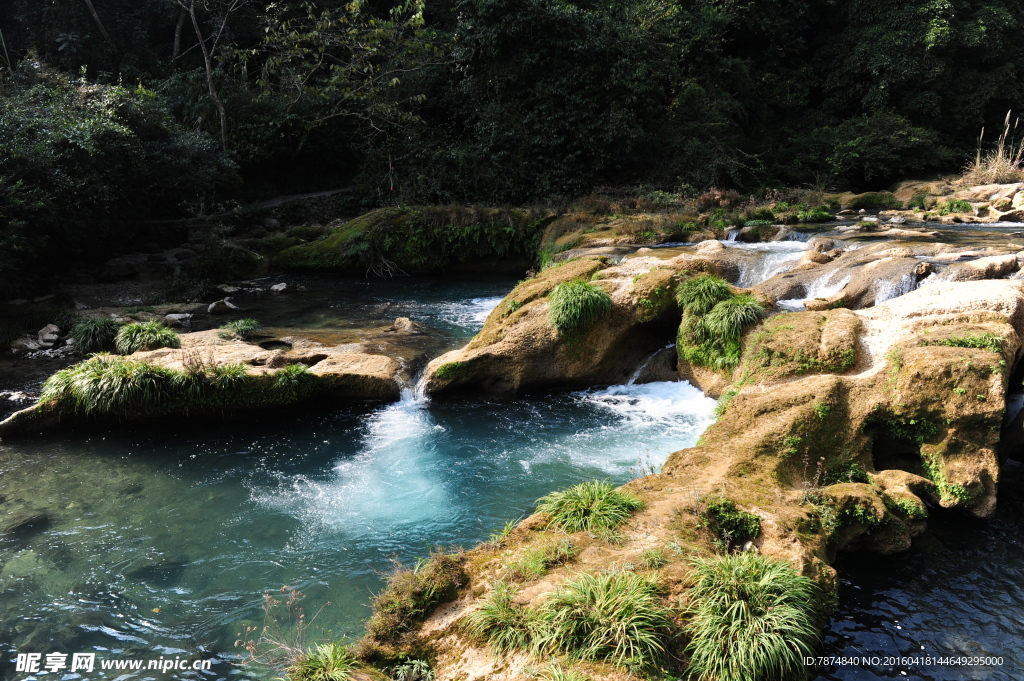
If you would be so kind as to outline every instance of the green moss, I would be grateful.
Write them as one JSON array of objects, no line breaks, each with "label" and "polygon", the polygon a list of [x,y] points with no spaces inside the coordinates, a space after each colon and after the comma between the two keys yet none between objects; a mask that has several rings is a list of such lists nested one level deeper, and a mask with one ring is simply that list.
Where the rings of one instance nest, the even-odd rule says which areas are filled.
[{"label": "green moss", "polygon": [[871,479],[867,472],[859,462],[849,461],[843,461],[841,462],[835,462],[826,467],[824,479],[824,484],[828,485],[853,482],[860,483],[870,483]]},{"label": "green moss", "polygon": [[455,206],[418,206],[379,209],[359,217],[335,229],[318,241],[286,248],[274,260],[275,264],[286,269],[315,270],[342,270],[381,275],[399,272],[437,271],[464,263],[476,263],[482,260],[518,261],[525,265],[534,260],[543,230],[547,223],[544,215],[518,210]]},{"label": "green moss", "polygon": [[507,566],[506,571],[510,578],[522,580],[535,580],[543,576],[551,567],[571,560],[579,554],[579,549],[567,538],[563,538],[557,541],[544,543],[526,548],[518,557]]},{"label": "green moss", "polygon": [[982,349],[994,352],[1001,353],[1005,339],[997,334],[987,332],[978,334],[968,334],[936,341],[922,340],[920,346],[941,346]]},{"label": "green moss", "polygon": [[758,537],[761,529],[760,524],[761,520],[758,515],[739,510],[732,501],[724,497],[718,496],[703,500],[703,507],[700,513],[704,523],[726,547],[741,544],[746,541]]},{"label": "green moss", "polygon": [[928,514],[926,506],[921,502],[902,497],[896,498],[886,495],[883,500],[887,509],[894,513],[901,515],[911,520],[918,520],[926,518]]},{"label": "green moss", "polygon": [[850,209],[897,209],[902,207],[902,204],[896,196],[890,192],[880,192],[876,193],[866,193],[856,197],[845,206]]},{"label": "green moss", "polygon": [[926,476],[936,484],[942,500],[949,503],[962,503],[971,500],[972,496],[967,488],[959,484],[948,482],[943,471],[937,455],[922,453],[922,463]]},{"label": "green moss", "polygon": [[435,375],[437,378],[446,380],[454,378],[458,375],[465,369],[466,365],[464,362],[453,362],[443,364],[436,370]]}]

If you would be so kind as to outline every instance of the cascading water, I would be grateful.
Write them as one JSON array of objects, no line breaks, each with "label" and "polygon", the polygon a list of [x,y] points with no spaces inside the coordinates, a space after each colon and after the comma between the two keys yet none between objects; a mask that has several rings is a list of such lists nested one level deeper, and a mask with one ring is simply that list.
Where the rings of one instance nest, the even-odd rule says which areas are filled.
[{"label": "cascading water", "polygon": [[630,376],[625,385],[630,386],[634,385],[636,381],[651,362],[660,354],[665,350],[675,347],[675,343],[671,343],[652,353],[639,365],[637,367]]},{"label": "cascading water", "polygon": [[886,280],[880,280],[876,281],[874,286],[875,294],[874,304],[877,305],[887,301],[909,293],[918,288],[918,281],[916,276],[912,272],[904,275],[898,280],[894,281]]},{"label": "cascading water", "polygon": [[737,285],[746,288],[752,287],[766,280],[771,277],[789,270],[793,267],[807,248],[807,243],[800,241],[779,241],[775,242],[751,243],[734,242],[726,244],[728,248],[748,252],[749,256],[746,262],[740,262],[741,275]]}]

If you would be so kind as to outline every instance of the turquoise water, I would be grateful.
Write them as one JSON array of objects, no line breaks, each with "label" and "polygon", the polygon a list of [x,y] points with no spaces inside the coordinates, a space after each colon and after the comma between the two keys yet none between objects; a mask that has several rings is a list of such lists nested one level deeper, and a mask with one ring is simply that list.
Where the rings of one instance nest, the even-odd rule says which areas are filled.
[{"label": "turquoise water", "polygon": [[[174,421],[152,428],[64,434],[0,444],[1,522],[35,516],[35,523],[0,543],[0,672],[12,674],[14,652],[96,652],[99,658],[213,657],[209,679],[243,673],[228,661],[240,651],[233,644],[246,627],[262,627],[262,595],[288,587],[301,591],[307,617],[317,616],[313,627],[342,637],[359,635],[369,599],[395,558],[407,563],[427,553],[432,544],[472,546],[508,520],[527,514],[538,496],[585,479],[608,478],[620,483],[640,474],[638,463],[658,467],[670,452],[692,445],[711,420],[714,403],[686,383],[654,383],[506,400],[471,398],[443,401],[418,399],[409,391],[403,402],[379,407],[346,407],[201,427]],[[502,293],[493,281],[476,287],[463,281],[420,304],[418,321],[446,331],[455,346],[476,332]],[[107,672],[109,678],[149,678],[153,672]]]}]

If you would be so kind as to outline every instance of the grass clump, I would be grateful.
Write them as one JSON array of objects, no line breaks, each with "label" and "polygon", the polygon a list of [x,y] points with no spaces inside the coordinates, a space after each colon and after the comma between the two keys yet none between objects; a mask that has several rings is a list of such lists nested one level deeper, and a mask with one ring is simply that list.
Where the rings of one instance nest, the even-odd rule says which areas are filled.
[{"label": "grass clump", "polygon": [[614,572],[596,575],[583,573],[564,584],[539,610],[541,626],[534,644],[536,650],[565,654],[577,659],[602,661],[639,668],[650,668],[665,653],[665,641],[671,629],[669,611],[663,604],[656,583],[640,575],[629,572]]},{"label": "grass clump", "polygon": [[285,671],[285,681],[349,681],[352,677],[352,672],[358,668],[359,662],[346,648],[336,642],[331,642],[313,647],[302,654]]},{"label": "grass clump", "polygon": [[704,500],[704,507],[700,514],[705,524],[727,548],[735,544],[740,544],[748,540],[756,538],[760,533],[760,519],[758,515],[739,510],[733,501],[720,496]]},{"label": "grass clump", "polygon": [[677,287],[676,294],[677,303],[685,315],[703,316],[712,310],[716,304],[732,297],[732,289],[726,281],[712,275],[699,275],[684,282]]},{"label": "grass clump", "polygon": [[576,669],[566,668],[556,665],[550,665],[540,672],[540,678],[546,681],[591,681],[591,677]]},{"label": "grass clump", "polygon": [[664,549],[660,548],[652,548],[644,551],[640,556],[640,565],[645,569],[652,570],[661,568],[670,563],[669,558]]},{"label": "grass clump", "polygon": [[712,275],[700,275],[681,284],[677,290],[677,302],[684,313],[677,340],[677,347],[681,358],[695,365],[704,366],[720,371],[733,369],[739,363],[741,352],[740,339],[744,330],[759,320],[764,312],[764,306],[750,294],[734,294],[728,283]]},{"label": "grass clump", "polygon": [[963,183],[969,185],[1000,184],[1024,181],[1024,140],[1017,144],[1013,139],[1018,121],[1010,122],[1012,111],[1008,111],[1004,123],[1004,127],[993,149],[983,154],[981,148],[984,132],[984,127],[979,137],[977,154],[973,162],[965,169],[962,179]]},{"label": "grass clump", "polygon": [[935,341],[921,341],[920,345],[925,346],[942,346],[968,348],[983,349],[993,352],[1001,353],[1004,340],[1001,336],[988,332],[978,334],[972,334]]},{"label": "grass clump", "polygon": [[494,584],[492,589],[479,608],[468,615],[465,621],[465,627],[469,633],[488,642],[498,652],[504,654],[517,650],[525,650],[531,648],[539,623],[539,619],[535,610],[516,605],[514,601],[516,590],[510,583],[499,581]]},{"label": "grass clump", "polygon": [[567,334],[582,330],[596,319],[609,313],[611,309],[611,298],[606,291],[588,282],[577,280],[556,285],[548,296],[550,320],[560,334]]},{"label": "grass clump", "polygon": [[114,340],[118,354],[129,355],[139,351],[156,349],[165,347],[170,348],[180,348],[180,339],[177,333],[160,322],[153,321],[151,322],[126,324],[119,329]]},{"label": "grass clump", "polygon": [[595,481],[583,482],[566,490],[551,493],[538,500],[537,511],[551,513],[553,523],[568,532],[589,531],[616,527],[627,520],[632,513],[643,508],[643,502],[632,493],[617,490],[609,481]]},{"label": "grass clump", "polygon": [[258,334],[262,327],[258,321],[250,318],[235,320],[222,325],[220,328],[231,333],[241,339],[248,340]]},{"label": "grass clump", "polygon": [[397,568],[389,578],[385,587],[372,601],[373,613],[367,625],[368,636],[372,639],[382,642],[393,642],[416,622],[422,620],[434,606],[455,596],[457,589],[465,584],[467,579],[463,566],[463,556],[459,553],[448,553],[438,547],[427,560],[420,560],[413,569]]},{"label": "grass clump", "polygon": [[70,334],[76,349],[85,354],[113,349],[120,324],[111,318],[81,318],[71,329]]},{"label": "grass clump", "polygon": [[531,580],[540,578],[553,566],[573,560],[580,551],[568,538],[563,538],[559,541],[528,548],[515,561],[508,565],[507,570],[508,575],[514,579]]},{"label": "grass clump", "polygon": [[44,384],[40,402],[87,416],[147,417],[189,414],[193,412],[214,412],[237,409],[288,405],[311,397],[322,388],[321,379],[310,373],[303,364],[292,365],[272,374],[249,374],[246,365],[191,365],[184,372],[122,357],[102,353],[53,374]]},{"label": "grass clump", "polygon": [[801,223],[814,223],[831,221],[835,217],[833,212],[828,206],[820,205],[812,209],[801,210],[797,214],[797,221]]},{"label": "grass clump", "polygon": [[689,593],[691,600],[689,612],[692,618],[686,628],[690,641],[685,650],[691,659],[689,669],[692,678],[704,681],[763,681],[799,677],[807,674],[802,658],[812,655],[818,636],[815,620],[815,602],[819,594],[812,581],[800,575],[790,566],[753,553],[743,553],[693,561],[695,582]]},{"label": "grass clump", "polygon": [[968,213],[973,214],[973,207],[968,201],[960,199],[949,199],[938,206],[937,211],[939,215],[945,215],[961,213]]}]

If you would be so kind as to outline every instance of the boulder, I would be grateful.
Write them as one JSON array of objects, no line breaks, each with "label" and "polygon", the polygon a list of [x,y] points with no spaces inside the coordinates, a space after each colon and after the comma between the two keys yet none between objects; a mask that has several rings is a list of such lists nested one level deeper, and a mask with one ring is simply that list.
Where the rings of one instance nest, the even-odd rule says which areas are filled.
[{"label": "boulder", "polygon": [[37,333],[39,343],[41,347],[48,348],[56,344],[61,335],[61,329],[53,324],[48,324]]},{"label": "boulder", "polygon": [[19,354],[36,351],[42,348],[38,340],[30,337],[24,337],[15,340],[11,344],[12,353]]},{"label": "boulder", "polygon": [[286,291],[287,287],[288,287],[286,283],[282,282],[270,286],[270,289],[272,292],[279,293]]},{"label": "boulder", "polygon": [[190,325],[193,317],[193,315],[189,313],[171,313],[164,316],[165,322],[170,326],[186,326]]},{"label": "boulder", "polygon": [[943,274],[943,279],[947,281],[968,281],[1003,278],[1015,272],[1020,268],[1016,254],[981,257],[971,261],[954,264],[947,268]]},{"label": "boulder", "polygon": [[100,276],[101,279],[109,281],[133,277],[143,272],[146,268],[148,260],[148,255],[144,253],[134,253],[110,259],[105,264]]},{"label": "boulder", "polygon": [[234,311],[242,309],[232,303],[230,298],[226,298],[214,302],[209,305],[207,310],[209,314],[214,315],[228,314]]}]

